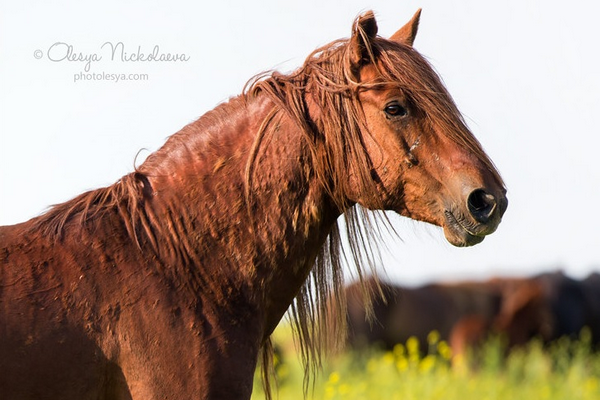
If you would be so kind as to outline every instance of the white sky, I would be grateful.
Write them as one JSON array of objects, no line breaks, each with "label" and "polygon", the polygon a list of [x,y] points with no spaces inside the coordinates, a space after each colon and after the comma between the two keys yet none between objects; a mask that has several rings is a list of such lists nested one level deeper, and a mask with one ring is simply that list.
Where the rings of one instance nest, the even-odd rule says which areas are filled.
[{"label": "white sky", "polygon": [[[363,10],[374,9],[382,36],[392,35],[421,6],[424,10],[415,47],[426,56],[440,73],[472,129],[498,167],[508,185],[510,205],[500,229],[478,246],[459,250],[446,243],[440,230],[400,218],[393,219],[404,241],[390,243],[391,253],[385,256],[387,275],[404,283],[417,283],[437,279],[483,278],[494,275],[524,275],[560,267],[578,278],[600,266],[600,212],[600,168],[598,161],[600,94],[599,16],[600,3],[592,1],[412,1],[243,1],[194,2],[106,1],[89,6],[77,1],[48,2],[0,0],[0,225],[22,222],[42,212],[47,206],[70,199],[82,191],[108,185],[132,170],[139,149],[157,150],[167,137],[229,97],[238,94],[249,77],[267,69],[292,70],[316,47],[349,34],[353,20]],[[84,69],[84,62],[50,61],[47,52],[53,43],[70,43],[76,53],[104,55],[102,60],[92,63],[90,70],[95,73],[148,74],[149,80],[121,82],[96,81],[74,82],[74,76]],[[162,52],[185,53],[190,60],[176,63],[111,61],[103,43],[123,43],[128,54],[136,52],[139,45],[146,54],[157,44]]]}]

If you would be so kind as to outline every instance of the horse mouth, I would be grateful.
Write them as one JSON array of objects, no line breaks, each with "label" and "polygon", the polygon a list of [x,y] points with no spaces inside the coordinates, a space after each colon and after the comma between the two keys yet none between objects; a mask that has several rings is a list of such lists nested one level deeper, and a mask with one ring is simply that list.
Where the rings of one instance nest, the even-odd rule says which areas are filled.
[{"label": "horse mouth", "polygon": [[457,247],[466,247],[475,245],[480,243],[485,239],[485,234],[477,234],[474,230],[463,217],[459,216],[457,217],[451,210],[446,210],[444,213],[446,222],[443,227],[445,236],[449,243]]}]

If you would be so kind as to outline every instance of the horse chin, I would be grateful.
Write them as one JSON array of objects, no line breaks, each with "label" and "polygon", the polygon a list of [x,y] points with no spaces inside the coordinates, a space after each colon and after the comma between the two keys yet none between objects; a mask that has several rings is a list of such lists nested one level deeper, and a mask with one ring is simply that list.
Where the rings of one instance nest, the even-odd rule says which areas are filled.
[{"label": "horse chin", "polygon": [[457,247],[466,247],[473,246],[480,243],[485,239],[485,235],[477,235],[472,233],[459,222],[451,212],[446,212],[446,218],[445,223],[443,226],[444,235],[449,243]]},{"label": "horse chin", "polygon": [[465,230],[460,231],[444,226],[443,230],[447,241],[454,246],[459,247],[466,247],[473,246],[482,242],[485,238],[485,236],[476,236],[471,234]]}]

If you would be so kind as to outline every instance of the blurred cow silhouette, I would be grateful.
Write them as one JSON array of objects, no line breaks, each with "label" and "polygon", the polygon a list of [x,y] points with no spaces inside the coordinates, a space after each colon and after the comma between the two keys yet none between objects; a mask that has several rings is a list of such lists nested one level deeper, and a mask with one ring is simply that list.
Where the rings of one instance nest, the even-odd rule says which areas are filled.
[{"label": "blurred cow silhouette", "polygon": [[[396,286],[386,283],[380,284],[385,300],[379,299],[373,303],[373,320],[369,321],[358,284],[347,287],[348,303],[349,343],[354,349],[376,344],[389,349],[413,336],[419,340],[422,350],[426,350],[428,334],[434,330],[439,332],[441,340],[447,341],[456,355],[480,344],[492,334],[501,335],[509,348],[521,345],[536,337],[547,343],[564,336],[576,338],[584,326],[589,326],[594,346],[600,344],[600,274],[593,274],[582,281],[575,280],[559,272],[542,274],[531,278],[497,278],[482,282],[468,282],[448,284],[431,284],[414,288]],[[373,290],[377,290],[375,281],[371,279],[369,283]]]}]

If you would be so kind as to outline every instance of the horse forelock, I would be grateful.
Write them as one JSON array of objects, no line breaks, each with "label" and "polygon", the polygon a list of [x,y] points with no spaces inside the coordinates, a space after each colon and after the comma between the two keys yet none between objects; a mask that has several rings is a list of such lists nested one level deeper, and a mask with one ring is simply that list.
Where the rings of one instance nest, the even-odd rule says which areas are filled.
[{"label": "horse forelock", "polygon": [[480,143],[469,129],[462,115],[438,74],[425,57],[409,46],[377,37],[374,44],[377,48],[379,70],[381,74],[380,79],[383,84],[395,85],[401,88],[413,106],[417,107],[426,117],[430,125],[439,133],[446,136],[453,141],[466,149],[484,164],[500,185],[505,186],[495,166],[484,150]]}]

